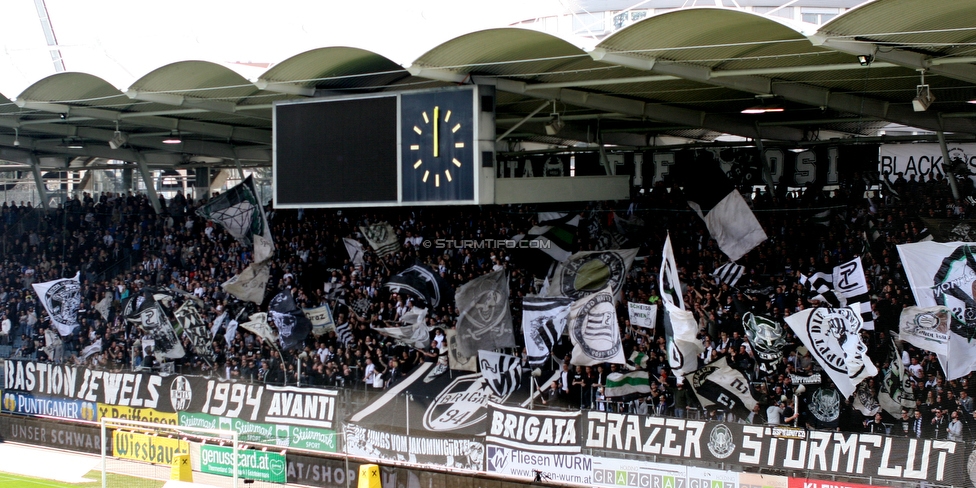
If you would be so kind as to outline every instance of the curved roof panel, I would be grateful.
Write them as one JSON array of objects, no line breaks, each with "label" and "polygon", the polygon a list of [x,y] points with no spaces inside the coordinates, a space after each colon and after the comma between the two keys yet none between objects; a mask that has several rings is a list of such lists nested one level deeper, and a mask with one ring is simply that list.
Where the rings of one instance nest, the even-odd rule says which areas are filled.
[{"label": "curved roof panel", "polygon": [[256,87],[242,75],[226,66],[206,61],[181,61],[158,68],[135,81],[128,89],[138,91],[176,93],[186,96],[230,101],[235,103],[257,91]]},{"label": "curved roof panel", "polygon": [[[99,77],[87,73],[65,72],[49,76],[36,82],[16,96],[16,100],[25,100],[59,102],[70,102],[82,105],[101,105],[109,103],[116,103],[126,98],[118,89]],[[119,99],[112,101],[108,99]]]},{"label": "curved roof panel", "polygon": [[259,80],[274,83],[287,83],[320,89],[337,90],[381,87],[408,76],[402,66],[379,54],[363,49],[351,47],[323,47],[298,54],[276,64],[258,77]]}]

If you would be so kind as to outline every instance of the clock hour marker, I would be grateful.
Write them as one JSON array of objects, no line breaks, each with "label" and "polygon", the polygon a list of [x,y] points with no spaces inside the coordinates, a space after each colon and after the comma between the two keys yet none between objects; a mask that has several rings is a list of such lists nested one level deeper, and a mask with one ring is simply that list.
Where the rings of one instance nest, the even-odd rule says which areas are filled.
[{"label": "clock hour marker", "polygon": [[423,182],[426,183],[428,179],[430,173],[429,169],[427,172],[426,170],[422,179]]},{"label": "clock hour marker", "polygon": [[437,174],[435,176],[435,187],[439,187],[440,181],[439,176],[441,175]]},{"label": "clock hour marker", "polygon": [[415,145],[410,145],[410,150],[419,150],[420,148],[421,147],[417,144],[413,144]]},{"label": "clock hour marker", "polygon": [[461,125],[462,124],[458,123],[451,129],[452,133],[456,133],[461,127]]},{"label": "clock hour marker", "polygon": [[414,170],[415,169],[419,168],[422,164],[422,160],[418,159],[414,165],[413,166]]},{"label": "clock hour marker", "polygon": [[423,112],[422,115],[423,118],[425,123],[428,124],[430,123],[428,116],[426,112]]},{"label": "clock hour marker", "polygon": [[462,164],[458,159],[454,158],[453,157],[452,162],[453,164],[458,167],[461,167]]},{"label": "clock hour marker", "polygon": [[422,135],[422,131],[419,127],[415,126],[414,125],[413,131],[414,129],[414,132],[418,134],[418,135]]},{"label": "clock hour marker", "polygon": [[462,142],[458,142],[453,146],[456,148],[464,148],[464,143]]},{"label": "clock hour marker", "polygon": [[449,182],[453,181],[449,170],[445,170],[445,174],[448,181]]},{"label": "clock hour marker", "polygon": [[450,117],[452,112],[449,110],[448,110],[445,115],[444,121],[445,123],[449,122]]}]

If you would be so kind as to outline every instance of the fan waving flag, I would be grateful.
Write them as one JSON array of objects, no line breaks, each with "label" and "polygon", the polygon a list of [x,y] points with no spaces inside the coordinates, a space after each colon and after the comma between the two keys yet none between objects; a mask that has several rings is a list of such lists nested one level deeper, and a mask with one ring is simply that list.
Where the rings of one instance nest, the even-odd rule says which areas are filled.
[{"label": "fan waving flag", "polygon": [[274,346],[279,342],[274,331],[270,326],[268,322],[268,313],[260,312],[249,316],[249,321],[238,323],[238,326],[256,335],[262,340]]},{"label": "fan waving flag", "polygon": [[733,368],[729,361],[729,355],[723,357],[693,372],[688,380],[699,401],[704,408],[717,408],[729,411],[739,418],[746,419],[757,403],[751,391],[748,378],[740,371]]},{"label": "fan waving flag", "polygon": [[881,380],[877,397],[879,403],[884,410],[894,417],[898,417],[903,409],[911,409],[916,405],[912,383],[907,374],[901,359],[902,355],[896,339],[891,337],[885,361],[888,366],[881,371]]},{"label": "fan waving flag", "polygon": [[365,226],[361,226],[360,229],[369,244],[375,251],[379,257],[384,257],[397,252],[401,251],[401,246],[394,228],[386,222],[381,222]]},{"label": "fan waving flag", "polygon": [[[924,333],[920,327],[914,334],[927,334],[937,340],[940,334],[947,335],[946,353],[938,357],[949,381],[963,376],[976,369],[976,317],[976,243],[965,243],[961,242],[943,243],[930,241],[896,246],[917,304],[921,307],[945,306],[948,310],[948,322],[945,327],[928,317],[919,325],[928,327]],[[902,339],[908,341],[911,337],[903,332]]]},{"label": "fan waving flag", "polygon": [[254,189],[253,177],[249,177],[241,183],[212,199],[205,205],[196,211],[198,215],[222,226],[230,235],[254,249],[254,262],[258,263],[263,262],[270,258],[274,250],[274,246],[269,226],[262,206]]},{"label": "fan waving flag", "polygon": [[264,299],[267,284],[270,278],[269,262],[265,262],[253,263],[249,265],[239,274],[234,276],[229,280],[223,283],[221,287],[224,291],[243,301],[253,302],[260,305]]},{"label": "fan waving flag", "polygon": [[691,311],[685,310],[682,289],[669,234],[666,239],[663,251],[663,258],[659,278],[660,294],[665,307],[664,324],[669,366],[677,375],[683,376],[697,369],[697,356],[705,350],[702,342],[697,338],[698,326]]},{"label": "fan waving flag", "polygon": [[525,342],[526,352],[530,365],[534,367],[543,365],[549,357],[552,349],[559,339],[565,329],[570,307],[572,300],[564,297],[556,297],[552,298],[533,296],[528,296],[523,299],[522,326]]},{"label": "fan waving flag", "polygon": [[163,310],[153,297],[147,294],[139,308],[128,320],[138,326],[154,341],[154,351],[163,358],[178,359],[185,356],[185,351],[171,323]]},{"label": "fan waving flag", "polygon": [[520,359],[514,356],[490,351],[478,350],[479,364],[484,380],[495,395],[506,398],[521,387],[522,370],[520,364]]},{"label": "fan waving flag", "polygon": [[489,350],[515,346],[512,318],[508,300],[509,292],[508,273],[504,270],[498,270],[477,278],[460,287],[457,291],[455,299],[459,312],[456,329],[458,351],[463,357],[474,357],[480,348]]},{"label": "fan waving flag", "polygon": [[271,301],[269,307],[269,315],[277,328],[282,350],[299,349],[313,328],[311,322],[297,306],[289,290],[284,290],[276,295]]},{"label": "fan waving flag", "polygon": [[348,238],[343,238],[343,242],[350,259],[350,262],[357,265],[363,265],[363,260],[364,250],[362,244],[358,241]]},{"label": "fan waving flag", "polygon": [[648,371],[634,371],[627,373],[611,373],[607,376],[604,391],[604,396],[608,399],[615,399],[621,401],[628,401],[637,397],[649,395],[651,391]]},{"label": "fan waving flag", "polygon": [[734,287],[745,272],[745,267],[737,264],[732,261],[721,266],[711,274],[722,283],[728,284],[729,286]]},{"label": "fan waving flag", "polygon": [[571,305],[568,320],[569,334],[574,346],[571,359],[572,365],[596,365],[604,363],[626,364],[626,357],[623,350],[612,289],[608,286],[601,291],[577,300]]},{"label": "fan waving flag", "polygon": [[570,258],[575,242],[580,219],[579,214],[561,213],[539,213],[539,224],[534,226],[521,238],[516,237],[516,240],[527,242],[527,248],[523,247],[518,248],[514,254],[519,262],[531,270],[538,276],[545,274],[553,262],[563,262]]},{"label": "fan waving flag", "polygon": [[728,257],[730,261],[737,261],[755,247],[767,239],[767,236],[750,208],[732,182],[721,168],[711,151],[698,151],[695,163],[684,168],[679,175],[683,181],[688,204],[704,221],[711,237],[716,240],[719,247]]},{"label": "fan waving flag", "polygon": [[589,251],[576,253],[570,257],[568,261],[561,263],[557,267],[548,291],[549,296],[564,296],[577,300],[602,290],[606,287],[610,287],[615,299],[621,295],[627,273],[635,259],[638,249],[608,251]]},{"label": "fan waving flag", "polygon": [[395,293],[405,293],[422,300],[428,307],[437,307],[450,302],[454,295],[450,285],[437,273],[427,266],[418,264],[410,267],[390,278],[383,286]]},{"label": "fan waving flag", "polygon": [[69,335],[78,327],[77,314],[81,304],[82,298],[80,279],[80,271],[71,279],[61,279],[40,283],[34,283],[32,286],[42,305],[49,315],[54,326],[60,335],[65,336]]},{"label": "fan waving flag", "polygon": [[405,324],[404,326],[379,328],[375,327],[371,328],[378,333],[396,340],[410,347],[417,349],[422,349],[426,347],[430,344],[430,336],[426,324],[427,309],[414,307],[402,316],[400,321]]},{"label": "fan waving flag", "polygon": [[859,312],[847,307],[841,308],[831,308],[821,307],[802,311],[785,318],[786,322],[828,374],[845,398],[853,394],[859,382],[878,374],[878,370],[867,355],[867,347],[861,339],[862,325]]}]

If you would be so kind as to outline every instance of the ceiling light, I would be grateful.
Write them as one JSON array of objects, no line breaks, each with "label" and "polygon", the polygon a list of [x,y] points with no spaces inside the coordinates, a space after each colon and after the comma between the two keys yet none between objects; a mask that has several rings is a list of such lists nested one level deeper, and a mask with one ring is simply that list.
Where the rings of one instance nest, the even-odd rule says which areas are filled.
[{"label": "ceiling light", "polygon": [[181,138],[177,132],[173,132],[175,133],[172,133],[166,138],[161,141],[165,144],[181,144],[182,142]]},{"label": "ceiling light", "polygon": [[60,144],[56,146],[60,148],[75,149],[84,149],[85,147],[84,143],[80,141],[75,139],[70,138],[68,139],[63,139]]},{"label": "ceiling light", "polygon": [[872,55],[859,55],[858,54],[857,59],[860,65],[865,67],[870,65],[874,59]]},{"label": "ceiling light", "polygon": [[774,105],[767,105],[763,104],[747,108],[741,111],[740,113],[745,114],[759,114],[777,112],[784,112],[785,108],[783,106],[772,104]]},{"label": "ceiling light", "polygon": [[15,138],[13,142],[13,146],[18,146],[20,145],[19,136],[19,129],[15,128]]}]

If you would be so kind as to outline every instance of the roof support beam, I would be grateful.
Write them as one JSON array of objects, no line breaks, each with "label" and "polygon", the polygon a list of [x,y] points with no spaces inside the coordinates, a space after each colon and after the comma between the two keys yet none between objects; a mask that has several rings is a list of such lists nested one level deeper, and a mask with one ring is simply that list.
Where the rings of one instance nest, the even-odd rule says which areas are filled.
[{"label": "roof support beam", "polygon": [[168,93],[150,92],[135,90],[129,90],[124,93],[131,99],[151,102],[182,107],[199,108],[214,112],[232,114],[237,113],[236,104],[224,101],[189,98],[182,95]]},{"label": "roof support beam", "polygon": [[29,163],[30,163],[36,188],[42,205],[45,210],[49,210],[50,208],[46,189],[40,169],[39,163],[34,155],[29,156]]},{"label": "roof support beam", "polygon": [[881,61],[916,70],[923,69],[930,73],[976,84],[976,66],[968,64],[935,63],[931,56],[902,49],[879,49],[878,45],[871,42],[834,39],[818,34],[808,37],[812,44],[822,46],[836,51],[855,55],[871,55],[876,61]]},{"label": "roof support beam", "polygon": [[495,85],[498,90],[519,94],[530,97],[543,99],[558,100],[571,105],[688,126],[705,128],[711,130],[753,138],[765,137],[778,140],[801,141],[805,131],[787,127],[767,128],[760,134],[754,124],[747,123],[736,117],[708,113],[701,111],[663,104],[652,104],[630,99],[563,88],[559,89],[540,90],[526,89],[530,85],[524,82],[500,78],[490,78],[482,80],[475,76],[475,82]]},{"label": "roof support beam", "polygon": [[[976,124],[971,121],[959,124],[952,120],[941,120],[935,112],[914,112],[907,102],[903,105],[892,105],[885,101],[848,93],[833,92],[828,89],[800,83],[786,82],[775,82],[770,78],[755,76],[713,76],[710,69],[679,63],[658,61],[654,63],[651,72],[678,76],[691,81],[738,90],[759,95],[773,94],[788,100],[818,107],[828,107],[837,111],[874,117],[909,126],[932,130],[941,130],[972,133],[976,131]],[[644,62],[644,58],[622,53],[609,53],[602,49],[595,49],[590,54],[595,60],[602,61],[609,59],[624,62],[628,57],[635,60],[631,63],[622,66],[634,67]]]},{"label": "roof support beam", "polygon": [[479,84],[494,85],[499,90],[539,99],[558,100],[571,105],[614,113],[707,129],[753,138],[766,137],[779,140],[800,141],[804,135],[803,131],[791,128],[767,128],[761,135],[754,124],[747,123],[736,117],[711,114],[701,111],[663,104],[651,104],[635,100],[565,88],[533,89],[530,83],[502,78],[472,76],[444,69],[412,66],[407,68],[412,75],[451,83],[461,83],[472,81]]},{"label": "roof support beam", "polygon": [[22,108],[81,117],[88,117],[100,120],[117,121],[124,119],[133,125],[212,136],[232,140],[270,145],[272,140],[272,132],[267,130],[244,127],[240,127],[193,120],[153,116],[127,118],[129,112],[125,113],[109,110],[75,106],[43,101],[17,100],[15,104]]},{"label": "roof support beam", "polygon": [[136,161],[139,172],[142,177],[146,187],[146,191],[150,201],[156,213],[160,214],[162,210],[161,204],[155,187],[155,183],[152,178],[145,159],[142,155],[137,153]]}]

